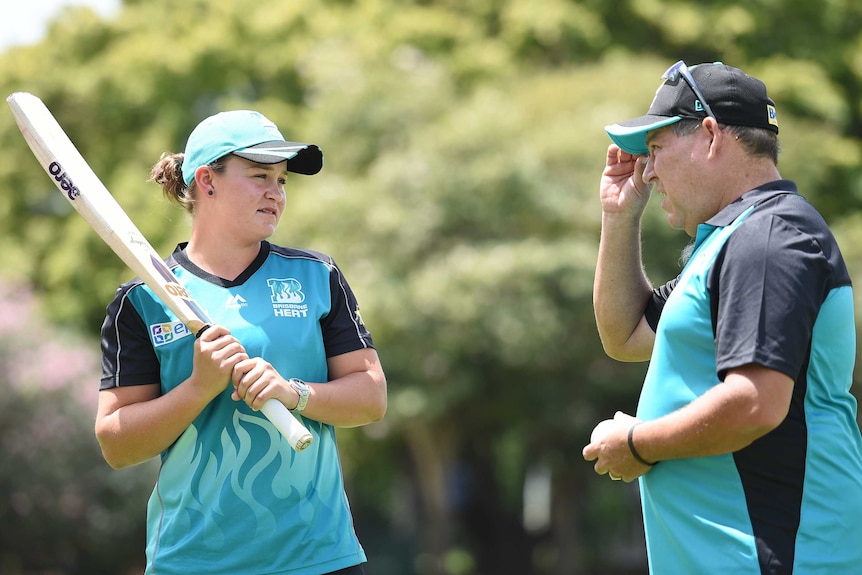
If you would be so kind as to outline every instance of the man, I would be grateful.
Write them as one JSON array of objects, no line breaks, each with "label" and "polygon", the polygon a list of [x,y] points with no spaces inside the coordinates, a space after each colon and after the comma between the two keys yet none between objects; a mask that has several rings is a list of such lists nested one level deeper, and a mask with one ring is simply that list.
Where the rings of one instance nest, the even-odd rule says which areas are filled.
[{"label": "man", "polygon": [[[850,393],[855,356],[855,328],[851,281],[838,247],[824,220],[778,171],[778,116],[762,82],[720,62],[688,67],[680,61],[667,71],[646,116],[606,127],[612,140],[600,186],[603,218],[594,292],[596,323],[607,354],[622,361],[650,361],[635,417],[622,413],[597,425],[583,453],[598,473],[626,481],[639,479],[650,570],[659,575],[708,573],[750,575],[862,573],[862,440],[856,418],[856,401]],[[639,222],[652,190],[659,193],[669,224],[694,238],[691,253],[679,276],[655,290],[642,271]]]}]

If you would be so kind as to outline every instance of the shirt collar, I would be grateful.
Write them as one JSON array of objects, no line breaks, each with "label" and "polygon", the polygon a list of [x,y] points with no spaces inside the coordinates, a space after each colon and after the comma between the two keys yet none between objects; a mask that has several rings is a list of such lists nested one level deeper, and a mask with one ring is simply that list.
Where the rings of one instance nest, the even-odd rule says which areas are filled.
[{"label": "shirt collar", "polygon": [[698,225],[695,240],[695,246],[699,246],[715,229],[729,225],[746,210],[752,206],[761,203],[779,195],[790,193],[797,194],[796,184],[789,180],[777,180],[762,185],[747,192],[728,205],[703,224]]},{"label": "shirt collar", "polygon": [[713,228],[726,226],[733,222],[740,214],[753,205],[761,203],[778,195],[789,193],[797,194],[797,186],[793,181],[787,180],[776,180],[757,187],[747,192],[721,210],[706,222],[704,223]]}]

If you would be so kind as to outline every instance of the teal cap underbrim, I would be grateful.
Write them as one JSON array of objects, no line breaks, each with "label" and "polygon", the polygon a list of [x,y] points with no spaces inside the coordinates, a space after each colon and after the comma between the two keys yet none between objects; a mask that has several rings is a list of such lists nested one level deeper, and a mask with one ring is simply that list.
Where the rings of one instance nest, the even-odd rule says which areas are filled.
[{"label": "teal cap underbrim", "polygon": [[643,116],[643,117],[616,124],[606,126],[605,130],[613,142],[624,151],[633,155],[645,155],[649,153],[646,141],[647,133],[682,120],[681,116]]}]

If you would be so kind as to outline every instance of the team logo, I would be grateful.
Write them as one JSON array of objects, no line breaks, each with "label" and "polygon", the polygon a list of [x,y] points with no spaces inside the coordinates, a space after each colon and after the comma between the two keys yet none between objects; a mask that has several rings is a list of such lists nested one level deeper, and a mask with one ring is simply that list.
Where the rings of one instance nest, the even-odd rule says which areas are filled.
[{"label": "team logo", "polygon": [[154,347],[165,345],[192,334],[191,332],[180,320],[172,323],[168,323],[152,324],[149,328]]},{"label": "team logo", "polygon": [[271,298],[273,303],[303,303],[306,297],[302,291],[302,286],[300,282],[293,278],[287,278],[285,279],[268,279],[267,283],[271,290]]},{"label": "team logo", "polygon": [[287,317],[302,318],[307,317],[308,306],[305,303],[305,295],[302,290],[302,285],[297,279],[293,278],[277,279],[272,278],[267,280],[267,284],[271,291],[271,300],[275,317]]}]

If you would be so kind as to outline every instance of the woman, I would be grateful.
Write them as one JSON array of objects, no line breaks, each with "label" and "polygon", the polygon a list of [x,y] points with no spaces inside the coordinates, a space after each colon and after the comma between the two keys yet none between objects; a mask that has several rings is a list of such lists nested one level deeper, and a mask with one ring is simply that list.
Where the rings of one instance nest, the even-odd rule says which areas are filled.
[{"label": "woman", "polygon": [[[355,297],[334,261],[323,254],[275,246],[266,241],[275,231],[285,207],[284,186],[288,172],[312,175],[322,169],[323,157],[318,146],[286,142],[274,124],[255,111],[231,111],[208,117],[190,134],[184,154],[163,155],[151,173],[168,198],[184,207],[193,216],[190,240],[178,246],[167,263],[216,323],[195,339],[145,285],[136,280],[122,285],[108,308],[102,331],[103,373],[95,430],[107,463],[119,469],[162,455],[160,473],[148,506],[147,574],[362,574],[366,556],[354,533],[335,442],[335,427],[359,426],[382,419],[386,409],[386,380],[371,338],[362,322]],[[312,446],[296,454],[258,409],[274,397],[300,417],[313,436]]]}]

